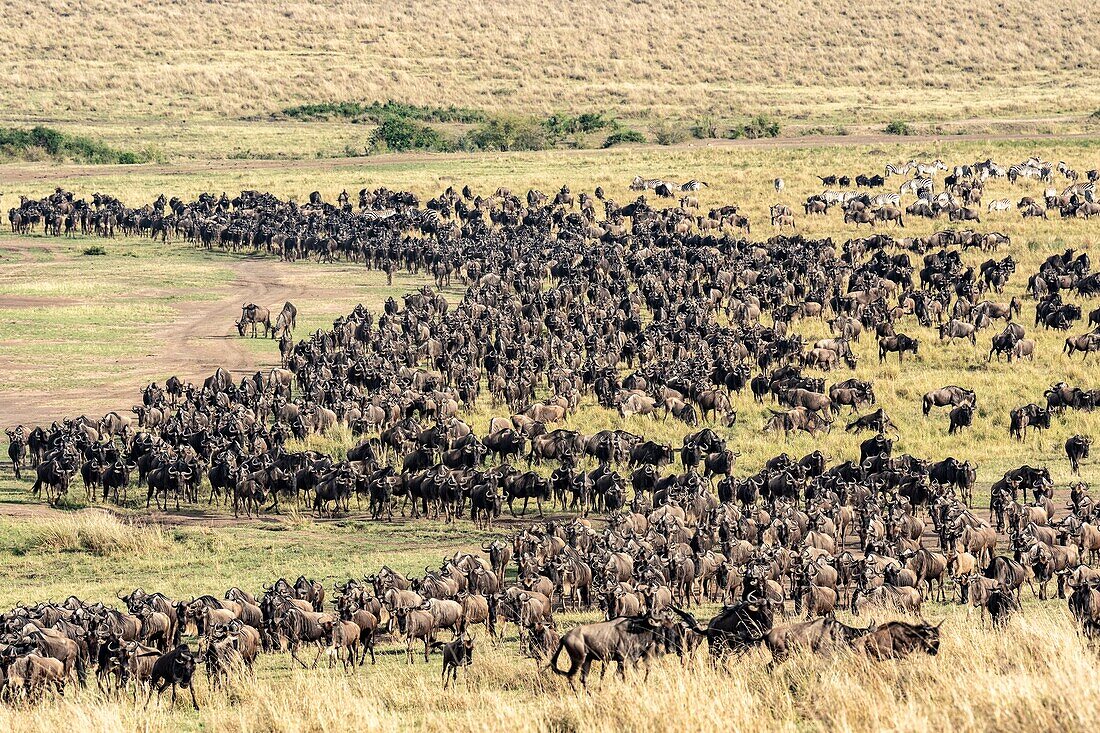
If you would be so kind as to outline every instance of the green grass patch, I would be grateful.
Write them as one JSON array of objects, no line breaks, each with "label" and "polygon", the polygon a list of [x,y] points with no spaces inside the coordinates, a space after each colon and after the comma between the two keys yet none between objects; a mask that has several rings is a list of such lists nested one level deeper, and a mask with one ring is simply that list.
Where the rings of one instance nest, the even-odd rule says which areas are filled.
[{"label": "green grass patch", "polygon": [[385,102],[359,102],[351,101],[329,102],[299,105],[283,109],[281,115],[302,121],[343,119],[348,121],[380,123],[388,119],[398,118],[440,123],[462,123],[471,124],[485,121],[489,115],[479,110],[454,106],[442,107],[424,106],[404,103],[387,99]]}]

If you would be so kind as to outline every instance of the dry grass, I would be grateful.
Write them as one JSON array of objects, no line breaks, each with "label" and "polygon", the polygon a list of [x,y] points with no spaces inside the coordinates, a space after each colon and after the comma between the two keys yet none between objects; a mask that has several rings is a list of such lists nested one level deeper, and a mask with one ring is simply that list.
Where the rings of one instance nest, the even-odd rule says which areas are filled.
[{"label": "dry grass", "polygon": [[263,659],[255,679],[240,678],[223,691],[213,692],[200,680],[198,694],[202,711],[195,715],[182,700],[176,709],[155,708],[144,714],[127,701],[107,700],[89,689],[27,709],[0,708],[0,726],[13,732],[51,730],[76,725],[79,729],[168,731],[200,729],[252,733],[260,730],[293,732],[423,730],[453,733],[507,730],[552,731],[639,731],[693,730],[786,731],[1085,731],[1093,727],[1092,712],[1100,702],[1100,687],[1094,681],[1096,655],[1077,634],[1062,606],[1028,608],[1028,614],[997,633],[964,620],[963,610],[949,611],[939,656],[876,664],[841,651],[829,658],[798,655],[774,671],[765,670],[766,652],[757,652],[722,669],[714,669],[701,656],[682,668],[674,658],[657,662],[647,680],[640,672],[621,681],[611,674],[601,681],[593,670],[590,696],[571,692],[566,683],[514,654],[514,639],[499,647],[481,638],[476,663],[454,691],[439,691],[438,664],[406,666],[402,658],[391,658],[350,675],[326,670],[289,669],[284,656]]},{"label": "dry grass", "polygon": [[471,2],[458,7],[440,0],[359,5],[294,0],[209,2],[186,0],[150,5],[98,0],[77,5],[4,1],[0,9],[9,22],[0,27],[0,77],[7,116],[83,120],[224,118],[267,113],[300,102],[385,99],[515,111],[604,110],[635,116],[689,117],[711,111],[721,116],[778,111],[784,118],[844,121],[1042,116],[1093,111],[1100,97],[1095,81],[1100,51],[1083,30],[1092,20],[1088,6],[1014,0],[931,8],[873,0],[856,8],[785,0],[764,5],[750,0],[683,4],[662,0],[538,4]]},{"label": "dry grass", "polygon": [[27,550],[43,550],[57,552],[83,552],[100,557],[130,555],[136,553],[154,553],[171,548],[172,541],[160,527],[123,520],[108,512],[96,509],[87,509],[77,513],[55,516],[48,520],[32,520],[27,528],[30,534],[27,545]]}]

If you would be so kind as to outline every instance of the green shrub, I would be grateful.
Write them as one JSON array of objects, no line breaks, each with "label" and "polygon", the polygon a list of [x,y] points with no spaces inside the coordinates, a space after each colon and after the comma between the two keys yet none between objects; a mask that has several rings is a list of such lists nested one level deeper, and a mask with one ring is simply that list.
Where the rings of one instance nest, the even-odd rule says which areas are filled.
[{"label": "green shrub", "polygon": [[639,131],[627,128],[623,128],[611,133],[606,139],[603,145],[605,149],[619,144],[632,143],[645,143],[647,138]]},{"label": "green shrub", "polygon": [[412,150],[443,150],[448,148],[447,142],[441,134],[431,126],[400,117],[389,117],[382,120],[372,135],[371,139],[372,147],[380,148],[384,145],[385,149],[397,152]]},{"label": "green shrub", "polygon": [[698,139],[711,139],[719,137],[718,128],[718,123],[714,116],[710,115],[704,115],[696,119],[691,129],[692,136]]},{"label": "green shrub", "polygon": [[671,145],[683,142],[687,139],[687,133],[683,127],[666,121],[662,121],[652,128],[653,135],[656,142],[661,145]]},{"label": "green shrub", "polygon": [[883,131],[884,133],[892,135],[905,136],[913,135],[914,133],[913,129],[905,122],[895,120],[886,125]]},{"label": "green shrub", "polygon": [[734,139],[744,138],[751,139],[774,138],[779,136],[781,128],[778,122],[766,115],[758,115],[745,123],[735,126],[729,130],[727,137]]},{"label": "green shrub", "polygon": [[86,256],[102,256],[107,254],[106,250],[101,246],[97,245],[93,245],[84,249],[82,254]]},{"label": "green shrub", "polygon": [[550,147],[550,141],[545,126],[527,118],[502,117],[492,119],[467,133],[459,144],[462,149],[476,151],[527,151],[542,150]]},{"label": "green shrub", "polygon": [[115,150],[109,146],[86,137],[71,135],[49,127],[37,126],[31,129],[19,128],[0,128],[0,156],[19,159],[40,159],[44,156],[58,160],[98,164],[111,164],[120,163],[129,164],[145,162],[151,158],[150,154]]},{"label": "green shrub", "polygon": [[602,113],[583,113],[576,116],[554,114],[545,119],[542,123],[551,137],[559,139],[568,135],[581,134],[587,134],[618,126],[613,119],[605,117]]},{"label": "green shrub", "polygon": [[297,119],[306,120],[341,118],[357,121],[365,121],[380,123],[391,117],[397,117],[429,122],[445,123],[452,122],[471,124],[487,120],[487,115],[479,110],[455,107],[431,107],[408,104],[390,100],[383,102],[334,102],[299,105],[282,110],[283,115]]}]

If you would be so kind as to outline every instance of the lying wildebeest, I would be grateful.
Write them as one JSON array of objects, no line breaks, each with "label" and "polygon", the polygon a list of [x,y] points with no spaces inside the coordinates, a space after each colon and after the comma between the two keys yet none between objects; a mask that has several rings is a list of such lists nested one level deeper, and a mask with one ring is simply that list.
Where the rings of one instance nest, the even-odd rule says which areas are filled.
[{"label": "lying wildebeest", "polygon": [[939,630],[942,622],[934,626],[924,622],[917,624],[900,621],[892,621],[877,627],[855,640],[852,646],[855,650],[877,660],[899,659],[919,651],[933,656],[938,654],[940,642]]}]

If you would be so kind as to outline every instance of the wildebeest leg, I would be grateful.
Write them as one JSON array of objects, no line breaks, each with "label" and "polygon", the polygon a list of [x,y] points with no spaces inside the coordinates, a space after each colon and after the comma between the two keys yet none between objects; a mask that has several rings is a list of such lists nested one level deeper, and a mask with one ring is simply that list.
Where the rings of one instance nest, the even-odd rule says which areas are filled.
[{"label": "wildebeest leg", "polygon": [[[586,656],[580,666],[580,678],[582,687],[587,694],[587,678],[592,661],[591,657]],[[572,677],[575,670],[571,669],[570,680],[572,685]]]}]

